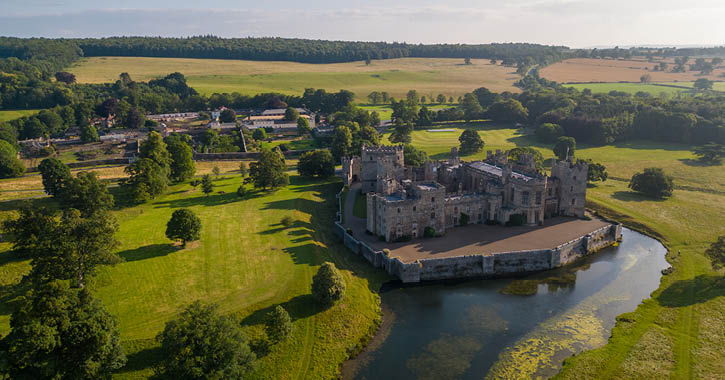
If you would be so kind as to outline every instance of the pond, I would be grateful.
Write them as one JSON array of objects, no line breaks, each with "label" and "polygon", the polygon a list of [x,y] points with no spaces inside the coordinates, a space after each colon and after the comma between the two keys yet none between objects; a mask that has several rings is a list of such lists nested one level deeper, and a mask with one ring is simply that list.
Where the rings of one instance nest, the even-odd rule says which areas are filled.
[{"label": "pond", "polygon": [[628,229],[623,229],[623,240],[618,246],[608,248],[574,265],[516,279],[483,280],[416,286],[394,286],[381,292],[385,323],[370,347],[357,358],[346,364],[345,376],[360,379],[452,379],[547,378],[557,373],[564,359],[576,353],[604,345],[609,337],[617,315],[634,310],[638,304],[660,285],[661,270],[669,266],[665,259],[666,250],[658,241]]}]

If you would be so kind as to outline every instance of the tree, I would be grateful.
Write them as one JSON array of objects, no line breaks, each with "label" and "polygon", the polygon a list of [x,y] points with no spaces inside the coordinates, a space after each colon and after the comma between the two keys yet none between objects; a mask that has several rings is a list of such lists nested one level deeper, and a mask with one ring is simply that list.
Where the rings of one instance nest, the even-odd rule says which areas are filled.
[{"label": "tree", "polygon": [[717,268],[725,266],[725,235],[719,236],[717,240],[711,244],[709,248],[705,251],[705,255],[712,260],[713,267]]},{"label": "tree", "polygon": [[500,95],[491,91],[484,87],[476,88],[472,93],[477,99],[480,105],[485,108],[490,107],[494,103],[500,99]]},{"label": "tree", "polygon": [[404,164],[407,166],[422,166],[428,160],[428,156],[425,152],[421,150],[417,150],[413,145],[409,144],[404,144]]},{"label": "tree", "polygon": [[477,99],[474,95],[470,93],[465,93],[462,104],[460,106],[464,113],[464,117],[467,122],[469,122],[474,119],[479,118],[483,110]]},{"label": "tree", "polygon": [[484,142],[479,135],[476,130],[472,129],[466,129],[459,137],[460,147],[459,149],[462,155],[467,155],[476,153],[482,150],[484,146]]},{"label": "tree", "polygon": [[707,163],[714,164],[720,164],[723,157],[725,157],[725,144],[709,143],[701,147],[696,148],[694,151],[694,155],[700,156],[700,160]]},{"label": "tree", "polygon": [[705,78],[698,78],[693,84],[693,88],[697,89],[698,90],[711,90],[713,86],[713,81],[711,81]]},{"label": "tree", "polygon": [[86,124],[80,126],[80,137],[81,141],[85,143],[96,142],[100,141],[100,138],[96,129],[93,125]]},{"label": "tree", "polygon": [[79,210],[82,216],[86,217],[97,212],[110,210],[114,204],[114,197],[109,193],[106,185],[98,176],[97,172],[78,172],[76,177],[67,182],[59,197],[60,202],[64,208],[70,208]]},{"label": "tree", "polygon": [[58,159],[52,158],[47,158],[42,161],[38,167],[41,174],[43,186],[46,193],[54,197],[59,197],[64,189],[72,179],[71,173],[69,167]]},{"label": "tree", "polygon": [[255,188],[261,188],[265,190],[268,188],[275,189],[282,186],[286,186],[289,182],[289,178],[286,172],[286,166],[280,153],[276,151],[272,151],[268,149],[264,149],[261,154],[257,162],[253,162],[250,166],[250,174],[247,181],[252,182]]},{"label": "tree", "polygon": [[491,105],[486,113],[487,117],[493,120],[503,122],[517,122],[515,123],[525,122],[529,117],[528,111],[517,99],[502,99],[496,101]]},{"label": "tree", "polygon": [[634,174],[630,182],[628,187],[635,191],[640,192],[648,196],[655,198],[665,198],[671,196],[674,188],[673,178],[665,174],[662,168],[646,168],[643,172]]},{"label": "tree", "polygon": [[145,122],[145,118],[143,114],[138,108],[132,108],[122,116],[120,119],[121,124],[127,128],[134,129],[138,129],[142,127]]},{"label": "tree", "polygon": [[372,91],[367,97],[371,104],[375,105],[379,104],[379,103],[381,99],[381,95],[379,92],[375,91]]},{"label": "tree", "polygon": [[299,117],[297,120],[297,131],[298,135],[303,136],[311,132],[311,127],[310,129],[309,123],[307,119],[303,117]]},{"label": "tree", "polygon": [[236,115],[235,111],[231,109],[226,108],[220,112],[219,118],[219,122],[224,123],[231,123],[236,122]]},{"label": "tree", "polygon": [[432,116],[432,112],[425,106],[423,106],[419,111],[417,120],[416,125],[419,126],[431,126],[433,123]]},{"label": "tree", "polygon": [[651,75],[649,74],[645,74],[640,77],[640,82],[644,84],[650,83],[652,79]]},{"label": "tree", "polygon": [[274,343],[278,343],[288,338],[292,332],[293,326],[289,313],[281,306],[277,305],[274,310],[268,313],[265,322],[265,332],[269,339]]},{"label": "tree", "polygon": [[559,137],[563,136],[564,132],[563,128],[560,125],[551,123],[542,123],[536,130],[536,136],[539,141],[546,143],[554,143]]},{"label": "tree", "polygon": [[390,100],[390,96],[388,92],[383,91],[382,93],[381,91],[381,98],[383,103],[388,103]]},{"label": "tree", "polygon": [[61,82],[67,84],[72,84],[76,82],[76,78],[74,74],[68,72],[60,71],[62,72],[57,72],[55,73],[55,77],[56,81]]},{"label": "tree", "polygon": [[4,140],[0,140],[0,178],[9,178],[22,176],[25,171],[25,168],[22,162],[18,159],[16,150],[11,144]]},{"label": "tree", "polygon": [[295,108],[291,107],[287,107],[285,111],[285,115],[284,119],[287,121],[296,121],[300,117],[299,113]]},{"label": "tree", "polygon": [[437,103],[442,104],[446,103],[446,96],[442,94],[438,94],[436,98]]},{"label": "tree", "polygon": [[157,371],[172,379],[242,379],[247,372],[253,368],[255,357],[248,345],[248,341],[241,329],[238,322],[229,317],[219,315],[216,305],[203,305],[197,300],[182,311],[178,318],[167,323],[164,329],[156,338],[161,346],[161,362]]},{"label": "tree", "polygon": [[317,301],[324,305],[330,306],[343,297],[346,287],[343,277],[333,263],[329,262],[326,262],[322,264],[313,278],[312,289],[312,295]]},{"label": "tree", "polygon": [[588,163],[588,167],[587,180],[590,182],[601,181],[603,182],[607,180],[608,174],[604,165],[596,163],[590,159],[585,161]]},{"label": "tree", "polygon": [[215,177],[219,178],[218,177],[220,174],[220,169],[216,166],[214,166],[212,170],[212,172],[215,176]]},{"label": "tree", "polygon": [[181,240],[183,248],[188,241],[200,240],[201,220],[190,210],[185,208],[176,210],[172,214],[171,219],[167,222],[166,236],[171,240]]},{"label": "tree", "polygon": [[202,192],[208,196],[209,194],[213,192],[213,186],[214,188],[213,182],[210,175],[209,174],[205,174],[202,178],[201,184],[202,188]]},{"label": "tree", "polygon": [[0,341],[0,371],[7,371],[7,375],[15,379],[111,379],[113,372],[124,366],[126,359],[120,344],[120,336],[116,319],[106,311],[100,300],[94,298],[88,290],[71,289],[66,282],[54,281],[37,286],[20,299],[20,305],[13,313],[10,320],[11,332]]},{"label": "tree", "polygon": [[714,57],[713,59],[712,57],[711,64],[715,67],[716,67],[723,63],[723,58],[719,57]]},{"label": "tree", "polygon": [[370,125],[373,127],[378,127],[381,123],[380,117],[377,111],[372,111],[370,114]]},{"label": "tree", "polygon": [[134,202],[139,203],[145,202],[165,192],[168,185],[168,176],[166,171],[160,166],[150,159],[146,158],[142,158],[135,161],[124,170],[129,177],[123,182],[123,186],[127,191]]},{"label": "tree", "polygon": [[297,166],[299,174],[304,177],[318,177],[325,178],[334,175],[335,167],[335,163],[332,155],[330,151],[326,149],[319,149],[304,153],[300,158]]},{"label": "tree", "polygon": [[533,158],[534,167],[538,170],[543,170],[543,166],[544,160],[543,155],[537,150],[533,148],[529,147],[517,147],[508,151],[507,158],[509,162],[517,162],[521,160],[522,155],[526,154]]},{"label": "tree", "polygon": [[406,123],[399,119],[396,119],[394,129],[389,137],[389,141],[393,143],[401,143],[406,144],[412,142],[412,137],[413,125],[410,123]]},{"label": "tree", "polygon": [[263,128],[258,128],[256,129],[255,129],[252,135],[252,137],[255,139],[253,140],[261,141],[267,139],[267,135],[265,129]]},{"label": "tree", "polygon": [[556,142],[553,148],[553,153],[557,156],[559,160],[564,160],[571,156],[573,158],[576,147],[576,140],[572,137],[562,136],[557,138]]},{"label": "tree", "polygon": [[166,173],[167,177],[170,175],[171,158],[167,148],[167,146],[162,137],[158,132],[153,131],[148,134],[147,139],[140,144],[139,153],[139,158],[144,158],[149,159],[159,166]]},{"label": "tree", "polygon": [[240,162],[240,167],[239,165],[240,171],[240,175],[241,173],[242,178],[244,178],[249,174],[249,170],[248,165],[244,162]]},{"label": "tree", "polygon": [[343,157],[349,156],[352,152],[352,141],[353,143],[352,134],[350,128],[344,125],[340,125],[335,128],[333,133],[331,151],[337,163]]},{"label": "tree", "polygon": [[165,138],[170,158],[170,179],[175,182],[182,182],[193,177],[195,173],[195,165],[193,159],[193,153],[191,148],[179,135],[172,135]]}]

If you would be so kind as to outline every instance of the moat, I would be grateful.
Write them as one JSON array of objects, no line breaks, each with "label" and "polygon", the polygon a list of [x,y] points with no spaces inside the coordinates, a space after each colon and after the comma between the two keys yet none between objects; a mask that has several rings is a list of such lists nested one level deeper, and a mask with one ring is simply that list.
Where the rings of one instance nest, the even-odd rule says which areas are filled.
[{"label": "moat", "polygon": [[411,286],[391,286],[380,293],[386,320],[372,345],[355,360],[346,365],[345,376],[357,379],[440,379],[527,378],[549,377],[558,372],[564,359],[576,353],[605,345],[617,315],[631,311],[659,285],[661,270],[669,266],[665,259],[666,250],[658,241],[624,228],[622,242],[580,261],[576,264],[516,279],[482,280]]}]

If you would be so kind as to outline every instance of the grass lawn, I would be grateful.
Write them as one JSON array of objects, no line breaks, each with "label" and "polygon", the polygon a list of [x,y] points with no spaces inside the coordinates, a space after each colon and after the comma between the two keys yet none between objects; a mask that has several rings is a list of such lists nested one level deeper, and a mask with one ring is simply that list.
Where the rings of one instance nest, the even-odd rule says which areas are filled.
[{"label": "grass lawn", "polygon": [[482,86],[496,92],[508,91],[519,92],[512,84],[520,77],[510,68],[491,64],[486,60],[472,60],[473,65],[463,65],[463,59],[408,58],[385,60],[375,60],[369,65],[359,62],[328,64],[309,64],[290,62],[269,62],[234,60],[126,57],[95,57],[84,59],[68,70],[76,75],[80,83],[101,83],[114,82],[122,72],[127,72],[136,80],[146,81],[177,71],[186,75],[189,84],[200,92],[207,95],[217,92],[237,92],[250,95],[266,92],[278,92],[300,96],[306,88],[323,88],[329,91],[346,89],[354,92],[359,100],[364,99],[371,91],[386,91],[396,98],[402,97],[411,89],[416,89],[421,95],[436,96],[440,93],[456,97]]},{"label": "grass lawn", "polygon": [[[725,235],[725,168],[721,166],[704,166],[698,163],[687,145],[632,142],[613,146],[580,148],[575,152],[578,158],[591,158],[607,167],[611,179],[588,190],[589,205],[630,225],[658,237],[669,249],[668,259],[675,269],[673,273],[663,277],[660,287],[632,313],[621,316],[608,344],[601,348],[583,353],[567,360],[558,378],[571,379],[675,378],[680,379],[700,378],[717,379],[725,378],[725,301],[725,271],[715,272],[702,253],[719,235]],[[661,167],[675,178],[676,189],[672,198],[662,201],[645,198],[629,190],[626,185],[632,174],[652,166]],[[477,123],[476,127],[486,143],[485,149],[508,149],[518,146],[532,146],[548,157],[552,156],[550,147],[538,144],[512,128],[502,128],[486,123]],[[414,131],[413,145],[428,152],[433,157],[444,158],[452,147],[458,144],[457,138],[462,130],[458,129],[454,132],[438,132]],[[479,158],[486,154],[479,153],[466,159]]]},{"label": "grass lawn", "polygon": [[[122,243],[118,251],[126,262],[101,270],[89,286],[101,298],[110,312],[118,317],[123,345],[129,358],[128,365],[117,374],[117,378],[143,378],[151,375],[157,351],[154,337],[181,308],[195,300],[219,304],[222,312],[237,315],[250,336],[261,334],[264,315],[279,303],[289,311],[294,322],[294,332],[289,340],[273,348],[272,353],[258,361],[257,369],[248,378],[298,379],[335,377],[340,364],[372,333],[380,318],[379,299],[376,291],[386,276],[346,250],[331,234],[336,205],[335,195],[341,186],[338,180],[310,182],[293,175],[291,186],[272,193],[254,191],[247,199],[240,199],[235,192],[242,180],[234,170],[239,162],[233,162],[215,182],[215,192],[208,196],[186,184],[172,186],[166,195],[146,204],[115,211],[121,228],[117,236]],[[325,261],[332,261],[343,270],[347,285],[347,293],[342,301],[330,309],[321,309],[311,300],[310,289],[311,279],[319,265]],[[0,308],[0,335],[6,334],[9,328],[10,300],[14,285],[29,268],[28,261],[12,259],[8,243],[0,243],[0,287],[3,304]],[[164,235],[164,225],[174,210],[182,207],[191,208],[202,220],[202,238],[182,250],[171,245]],[[15,202],[1,203],[0,219],[12,215]],[[287,215],[296,221],[289,227],[283,226],[279,221]]]},{"label": "grass lawn", "polygon": [[284,139],[274,140],[270,142],[264,141],[261,147],[271,149],[278,146],[282,144],[288,145],[291,150],[307,150],[315,148],[313,139],[301,139],[298,138],[294,139]]},{"label": "grass lawn", "polygon": [[[585,83],[581,84],[564,84],[564,86],[575,88],[579,90],[588,89],[595,93],[608,93],[612,91],[618,91],[633,94],[641,91],[649,93],[655,96],[664,93],[669,95],[688,90],[681,88],[665,86],[660,86],[653,84],[627,83]],[[676,83],[672,83],[672,85],[682,86],[686,86],[686,83]]]},{"label": "grass lawn", "polygon": [[26,116],[30,116],[36,114],[41,110],[0,110],[0,122],[8,121],[20,118]]},{"label": "grass lawn", "polygon": [[[358,105],[361,108],[366,110],[370,112],[374,111],[377,112],[381,120],[390,120],[392,117],[392,113],[393,111],[391,105],[387,104],[372,105],[368,104]],[[438,111],[440,110],[454,107],[456,105],[450,104],[434,104],[432,105],[426,105],[427,108],[431,110]]]},{"label": "grass lawn", "polygon": [[367,218],[367,198],[365,194],[357,193],[355,199],[353,210],[353,216],[360,218]]}]

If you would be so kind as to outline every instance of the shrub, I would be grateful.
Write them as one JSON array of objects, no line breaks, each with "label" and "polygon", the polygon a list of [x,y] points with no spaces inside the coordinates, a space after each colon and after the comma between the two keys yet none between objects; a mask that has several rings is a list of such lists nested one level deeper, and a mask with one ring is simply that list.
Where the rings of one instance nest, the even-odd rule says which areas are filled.
[{"label": "shrub", "polygon": [[281,219],[281,224],[287,227],[291,226],[293,223],[293,218],[289,216],[286,216]]},{"label": "shrub", "polygon": [[288,338],[291,333],[293,326],[289,314],[282,306],[278,305],[275,309],[267,314],[267,318],[265,322],[265,331],[270,341],[274,343],[278,343]]},{"label": "shrub", "polygon": [[346,233],[350,235],[351,236],[353,236],[353,230],[351,228],[347,228],[346,231]]},{"label": "shrub", "polygon": [[391,252],[389,249],[385,248],[382,250],[385,255],[389,257]]},{"label": "shrub", "polygon": [[250,340],[249,345],[250,348],[257,358],[263,357],[267,355],[271,352],[271,345],[272,345],[270,341],[266,335],[261,336]]},{"label": "shrub", "polygon": [[322,149],[304,153],[300,158],[297,167],[300,175],[304,177],[320,177],[324,178],[334,175],[335,163],[332,155],[328,149]]},{"label": "shrub", "polygon": [[313,297],[319,302],[324,305],[330,306],[343,297],[346,287],[343,277],[333,263],[325,262],[319,269],[315,276],[313,277],[312,290]]},{"label": "shrub", "polygon": [[551,123],[542,123],[536,130],[536,137],[540,142],[547,143],[554,143],[559,137],[563,136],[564,132],[563,128],[560,125]]},{"label": "shrub", "polygon": [[429,238],[435,237],[436,236],[436,232],[434,228],[429,226],[424,228],[424,237]]},{"label": "shrub", "polygon": [[240,185],[237,190],[237,194],[239,197],[244,198],[248,193],[247,189],[243,186],[245,185]]},{"label": "shrub", "polygon": [[279,146],[278,146],[281,151],[284,152],[290,151],[291,149],[289,145],[285,143],[281,143],[283,144],[279,144]]},{"label": "shrub", "polygon": [[565,160],[569,156],[573,156],[576,148],[576,142],[574,138],[565,136],[560,136],[562,137],[557,138],[556,142],[553,148],[553,151],[557,157],[561,160]]}]

